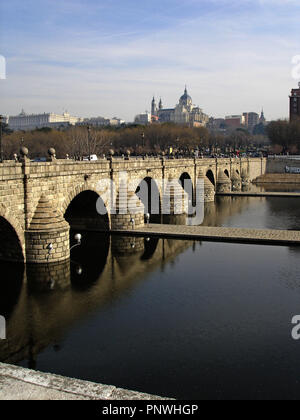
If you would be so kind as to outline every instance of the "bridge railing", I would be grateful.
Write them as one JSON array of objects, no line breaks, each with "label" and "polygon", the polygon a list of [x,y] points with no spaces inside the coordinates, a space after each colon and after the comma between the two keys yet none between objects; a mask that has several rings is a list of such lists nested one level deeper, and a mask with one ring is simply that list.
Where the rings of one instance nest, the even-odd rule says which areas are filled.
[{"label": "bridge railing", "polygon": [[[77,169],[80,165],[85,168],[91,165],[94,167],[105,167],[109,165],[111,160],[112,163],[123,163],[128,164],[128,162],[136,162],[144,165],[146,162],[159,163],[163,161],[170,162],[168,163],[179,161],[197,162],[199,163],[204,162],[229,163],[229,162],[233,163],[251,161],[261,161],[267,158],[250,158],[246,157],[240,158],[223,158],[197,157],[198,158],[181,156],[182,157],[156,156],[133,156],[127,157],[115,156],[111,158],[101,158],[96,161],[87,161],[71,159],[60,159],[50,160],[43,162],[38,162],[27,159],[26,161],[26,165],[32,167],[42,167],[46,168],[50,166],[61,165],[65,165],[69,167],[75,164]],[[0,163],[0,168],[18,167],[22,167],[24,163],[24,160],[6,160]],[[300,156],[275,156],[274,159],[279,159],[300,160]]]},{"label": "bridge railing", "polygon": [[293,160],[300,160],[300,155],[269,155],[268,158],[271,159],[276,159]]}]

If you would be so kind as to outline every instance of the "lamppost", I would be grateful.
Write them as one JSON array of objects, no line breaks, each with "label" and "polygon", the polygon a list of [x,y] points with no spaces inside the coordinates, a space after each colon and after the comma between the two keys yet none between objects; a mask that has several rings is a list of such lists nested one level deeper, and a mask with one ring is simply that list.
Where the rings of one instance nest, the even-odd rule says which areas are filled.
[{"label": "lamppost", "polygon": [[180,139],[178,136],[176,139],[177,156],[178,159],[179,157],[179,149]]},{"label": "lamppost", "polygon": [[144,150],[145,142],[145,134],[143,131],[141,135],[142,141],[142,145]]},{"label": "lamppost", "polygon": [[135,223],[135,219],[132,217],[131,216],[130,222],[132,226],[132,230],[134,230]]},{"label": "lamppost", "polygon": [[89,152],[88,160],[91,161],[91,157],[90,144],[91,131],[91,127],[89,126],[87,126],[88,134],[88,154]]},{"label": "lamppost", "polygon": [[0,115],[0,162],[3,162],[3,155],[2,140],[2,125],[3,117],[4,116]]},{"label": "lamppost", "polygon": [[150,218],[151,217],[150,214],[151,213],[147,213],[145,216],[147,224],[149,227]]},{"label": "lamppost", "polygon": [[70,251],[76,247],[80,246],[81,245],[82,235],[78,233],[74,236],[74,239],[78,242],[70,248]]}]

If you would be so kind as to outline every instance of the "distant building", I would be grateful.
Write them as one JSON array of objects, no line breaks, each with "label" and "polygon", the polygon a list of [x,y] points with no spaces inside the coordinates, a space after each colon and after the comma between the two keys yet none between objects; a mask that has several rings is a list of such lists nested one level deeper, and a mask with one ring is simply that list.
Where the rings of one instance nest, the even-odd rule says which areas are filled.
[{"label": "distant building", "polygon": [[146,125],[151,124],[152,120],[152,118],[151,113],[147,112],[145,112],[145,113],[137,115],[135,118],[134,122],[135,124]]},{"label": "distant building", "polygon": [[[157,107],[155,98],[154,95],[151,104],[151,116],[153,117],[158,117],[158,113],[163,109],[162,101],[160,97],[159,106]],[[157,120],[154,118],[155,122]]]},{"label": "distant building", "polygon": [[[260,115],[254,112],[245,112],[241,115],[230,115],[225,117],[225,119],[221,118],[210,118],[207,126],[210,130],[215,131],[222,133],[230,132],[239,128],[247,128],[251,134],[255,133],[257,131],[262,132],[264,131],[264,127],[268,124],[265,118],[263,108]],[[259,130],[256,129],[259,125]]]},{"label": "distant building", "polygon": [[173,116],[174,112],[174,109],[161,109],[159,112],[158,119],[160,123],[162,123],[173,122],[174,120]]},{"label": "distant building", "polygon": [[153,124],[158,123],[159,123],[159,117],[156,115],[151,115],[151,121]]},{"label": "distant building", "polygon": [[290,97],[290,121],[292,121],[300,118],[300,84],[299,82],[299,87],[296,89],[292,89]]},{"label": "distant building", "polygon": [[186,87],[184,93],[180,98],[178,103],[175,108],[163,108],[162,100],[160,99],[159,105],[157,108],[156,102],[154,96],[151,103],[151,116],[157,116],[160,123],[172,122],[176,124],[186,125],[193,126],[205,126],[208,124],[209,118],[198,106],[193,105],[192,100],[187,91]]},{"label": "distant building", "polygon": [[246,112],[248,113],[243,113],[243,115],[245,119],[245,125],[248,129],[251,133],[252,132],[255,126],[259,124],[259,114],[258,114],[254,112]]},{"label": "distant building", "polygon": [[225,123],[228,128],[239,128],[245,125],[245,116],[243,115],[231,115],[225,117]]},{"label": "distant building", "polygon": [[79,117],[74,117],[66,112],[61,115],[52,113],[36,114],[26,114],[23,109],[20,114],[16,116],[10,116],[8,124],[10,129],[15,130],[33,130],[37,128],[45,128],[47,127],[52,128],[56,128],[64,126],[74,125],[81,120]]},{"label": "distant building", "polygon": [[209,122],[207,126],[210,130],[214,131],[218,131],[223,132],[226,130],[226,126],[225,119],[223,118],[216,118],[210,117],[209,120]]},{"label": "distant building", "polygon": [[3,123],[8,125],[9,121],[9,117],[4,115],[2,115],[2,121]]},{"label": "distant building", "polygon": [[98,117],[90,118],[86,118],[82,120],[75,125],[79,126],[83,126],[88,125],[92,127],[98,127],[115,126],[119,126],[125,123],[125,121],[115,117],[111,119],[106,118],[102,117]]},{"label": "distant building", "polygon": [[245,125],[248,126],[248,117],[249,113],[244,112],[243,114],[244,122]]},{"label": "distant building", "polygon": [[118,126],[122,125],[126,123],[125,120],[115,117],[113,117],[113,118],[108,121],[110,121],[110,125],[113,126]]},{"label": "distant building", "polygon": [[151,115],[153,116],[157,116],[158,109],[156,103],[154,96],[153,97],[151,104]]},{"label": "distant building", "polygon": [[266,125],[267,123],[267,122],[264,115],[264,109],[262,109],[261,114],[259,119],[259,123]]}]

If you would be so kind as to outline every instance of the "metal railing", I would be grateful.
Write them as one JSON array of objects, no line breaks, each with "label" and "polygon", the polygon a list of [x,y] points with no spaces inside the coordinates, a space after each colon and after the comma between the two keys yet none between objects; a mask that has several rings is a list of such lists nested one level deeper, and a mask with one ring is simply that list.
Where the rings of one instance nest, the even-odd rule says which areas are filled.
[{"label": "metal railing", "polygon": [[300,155],[269,155],[268,158],[273,159],[283,159],[287,160],[285,159],[292,160],[300,160]]}]

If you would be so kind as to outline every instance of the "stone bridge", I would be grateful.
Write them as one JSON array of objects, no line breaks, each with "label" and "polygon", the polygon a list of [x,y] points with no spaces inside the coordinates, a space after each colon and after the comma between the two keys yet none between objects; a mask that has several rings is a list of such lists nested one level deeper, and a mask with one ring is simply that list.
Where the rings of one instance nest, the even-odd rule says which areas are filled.
[{"label": "stone bridge", "polygon": [[[141,159],[137,158],[101,160],[94,162],[81,162],[70,160],[56,160],[53,152],[48,162],[31,162],[24,151],[20,162],[6,161],[0,164],[0,259],[4,260],[31,263],[57,262],[67,260],[70,255],[70,228],[86,230],[122,230],[131,227],[134,219],[135,226],[139,227],[144,224],[144,206],[138,196],[140,181],[145,180],[149,186],[153,180],[178,180],[183,187],[183,180],[190,180],[195,195],[197,180],[204,180],[204,197],[207,202],[214,200],[215,192],[225,192],[246,187],[248,183],[266,172],[266,159],[261,158],[243,159],[175,159],[153,158]],[[96,203],[102,200],[103,207],[107,205],[105,186],[101,187],[103,180],[112,180],[116,187],[116,211],[114,215],[109,212],[102,216],[96,211]],[[129,199],[137,202],[137,211],[133,214],[120,212],[122,201],[122,191],[127,188],[120,177],[121,172],[127,174],[126,183],[130,183]],[[161,185],[154,182],[161,201],[164,192]]]}]

